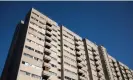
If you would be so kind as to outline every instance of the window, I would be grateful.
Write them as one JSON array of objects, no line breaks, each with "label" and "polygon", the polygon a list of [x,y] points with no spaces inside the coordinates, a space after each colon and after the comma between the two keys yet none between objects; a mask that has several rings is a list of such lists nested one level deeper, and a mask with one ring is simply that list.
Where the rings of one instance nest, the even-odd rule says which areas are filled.
[{"label": "window", "polygon": [[75,62],[77,61],[73,59],[65,55],[64,54],[64,58],[65,58],[74,62]]},{"label": "window", "polygon": [[74,40],[74,39],[67,36],[68,35],[63,34],[63,36],[69,39]]},{"label": "window", "polygon": [[28,28],[32,30],[36,32],[37,32],[37,30],[31,27]]},{"label": "window", "polygon": [[30,75],[34,78],[41,79],[41,76],[39,76],[34,74]]},{"label": "window", "polygon": [[28,28],[42,35],[43,36],[45,36],[45,34],[41,33],[43,32],[38,31],[35,29],[31,27]]},{"label": "window", "polygon": [[39,31],[37,32],[43,36],[44,36],[46,35]]},{"label": "window", "polygon": [[57,46],[53,44],[52,44],[56,49],[57,47]]},{"label": "window", "polygon": [[26,53],[24,53],[24,55],[30,58],[32,58],[34,57]]},{"label": "window", "polygon": [[53,29],[53,31],[57,32],[57,30]]},{"label": "window", "polygon": [[49,71],[50,73],[57,76],[57,74],[55,72]]},{"label": "window", "polygon": [[40,41],[44,41],[45,40],[39,37],[37,37]]},{"label": "window", "polygon": [[33,77],[34,78],[41,79],[41,76],[36,75],[28,72],[26,71],[20,70],[20,74],[21,74]]},{"label": "window", "polygon": [[65,79],[70,80],[72,79],[70,78],[66,76],[65,75]]},{"label": "window", "polygon": [[58,48],[58,52],[62,52],[59,50]]},{"label": "window", "polygon": [[75,57],[75,54],[72,53],[66,50],[63,51]]},{"label": "window", "polygon": [[40,54],[44,54],[43,53],[37,50],[34,51],[38,53]]},{"label": "window", "polygon": [[26,53],[22,54],[25,56],[33,59],[40,62],[43,62],[43,60],[36,57],[34,57],[31,55]]},{"label": "window", "polygon": [[40,59],[35,57],[33,58],[37,61]]},{"label": "window", "polygon": [[34,12],[31,12],[38,17],[40,16]]},{"label": "window", "polygon": [[28,72],[21,70],[20,69],[20,73],[26,75],[30,76],[31,74]]},{"label": "window", "polygon": [[73,74],[77,75],[78,74],[67,69],[65,69],[65,71],[70,73]]},{"label": "window", "polygon": [[31,42],[32,43],[33,43],[39,46],[43,47],[44,46],[40,44],[35,42],[36,41],[33,41],[29,39]]},{"label": "window", "polygon": [[44,20],[44,19],[41,15],[40,18]]},{"label": "window", "polygon": [[72,50],[73,50],[73,48],[69,48]]},{"label": "window", "polygon": [[36,36],[33,34],[29,32],[28,33],[29,35],[40,40],[40,41],[44,41],[45,40],[41,38]]},{"label": "window", "polygon": [[51,59],[56,60],[57,60],[57,59],[51,56]]},{"label": "window", "polygon": [[[30,50],[34,51],[34,49],[26,45],[25,46],[26,48]],[[40,54],[43,55],[43,53],[37,50],[35,50],[35,52]]]},{"label": "window", "polygon": [[53,39],[51,39],[55,42],[57,42],[57,40]]},{"label": "window", "polygon": [[65,43],[64,46],[68,48],[68,47]]},{"label": "window", "polygon": [[40,26],[38,26],[39,28],[44,30],[46,29]]},{"label": "window", "polygon": [[27,66],[31,66],[30,65],[28,62],[22,61],[22,65],[23,64]]},{"label": "window", "polygon": [[38,22],[38,19],[34,18],[36,17],[31,16],[32,19]]},{"label": "window", "polygon": [[33,65],[27,62],[23,61],[22,60],[22,64],[24,64],[26,66],[30,66],[36,69],[41,69],[41,68],[35,65]]},{"label": "window", "polygon": [[53,36],[57,37],[54,33]]},{"label": "window", "polygon": [[51,26],[53,26],[51,24],[47,22],[46,25]]},{"label": "window", "polygon": [[53,64],[51,64],[51,66],[56,68],[57,66]]},{"label": "window", "polygon": [[34,51],[34,49],[26,45],[25,44],[25,48],[29,49],[30,50]]},{"label": "window", "polygon": [[24,60],[23,62],[22,60],[22,64],[25,64]]},{"label": "window", "polygon": [[29,39],[26,40],[29,42],[31,42],[31,40]]},{"label": "window", "polygon": [[43,22],[39,21],[40,24],[45,25]]},{"label": "window", "polygon": [[43,45],[37,43],[29,39],[27,39],[27,41],[37,45],[38,46],[44,47],[43,46]]},{"label": "window", "polygon": [[77,67],[73,65],[70,66],[76,69]]},{"label": "window", "polygon": [[65,41],[71,44],[72,45],[76,45],[74,43],[67,41],[69,40],[63,39]]},{"label": "window", "polygon": [[29,35],[36,38],[37,37],[33,34],[29,32],[28,33]]}]

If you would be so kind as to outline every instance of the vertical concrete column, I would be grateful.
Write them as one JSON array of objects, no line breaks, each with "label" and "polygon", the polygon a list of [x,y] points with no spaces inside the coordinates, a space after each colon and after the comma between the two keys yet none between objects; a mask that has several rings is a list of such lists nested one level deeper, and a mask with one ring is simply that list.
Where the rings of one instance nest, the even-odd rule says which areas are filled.
[{"label": "vertical concrete column", "polygon": [[83,39],[85,50],[86,57],[88,70],[89,75],[89,79],[92,80],[94,80],[92,76],[91,65],[90,67],[89,55],[87,47],[87,44],[86,39]]},{"label": "vertical concrete column", "polygon": [[61,42],[61,80],[64,80],[64,66],[63,53],[63,27],[61,25],[60,30]]},{"label": "vertical concrete column", "polygon": [[105,75],[107,80],[114,80],[111,69],[109,64],[108,55],[106,50],[103,46],[99,46],[98,48],[99,50],[100,56],[102,60],[103,67]]}]

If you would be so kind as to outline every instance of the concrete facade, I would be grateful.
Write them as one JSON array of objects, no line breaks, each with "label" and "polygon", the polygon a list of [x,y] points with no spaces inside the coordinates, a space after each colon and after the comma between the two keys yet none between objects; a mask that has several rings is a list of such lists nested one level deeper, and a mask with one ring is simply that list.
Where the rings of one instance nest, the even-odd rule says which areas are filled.
[{"label": "concrete facade", "polygon": [[15,32],[9,52],[1,78],[1,80],[133,80],[133,70],[130,69],[125,65],[118,61],[108,54],[106,48],[102,46],[97,45],[87,39],[84,39],[62,25],[60,26],[54,21],[44,15],[40,12],[33,8],[28,12],[28,13],[25,18],[25,22],[21,21],[18,25]]}]

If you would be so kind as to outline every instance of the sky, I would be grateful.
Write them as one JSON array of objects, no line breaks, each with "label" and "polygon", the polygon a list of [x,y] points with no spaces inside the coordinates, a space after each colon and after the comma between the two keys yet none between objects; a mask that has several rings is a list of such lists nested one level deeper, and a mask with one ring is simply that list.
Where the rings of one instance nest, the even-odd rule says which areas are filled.
[{"label": "sky", "polygon": [[15,2],[0,2],[0,75],[4,66],[5,62],[8,52],[16,25],[20,20],[24,20],[25,16],[27,13],[32,7],[38,10],[42,13],[46,15],[50,18],[57,22],[57,23],[62,24],[66,27],[80,36],[84,38],[88,38],[90,41],[94,42],[99,45],[101,44],[105,46],[106,47],[109,54],[118,60],[125,64],[130,68],[133,69],[133,2],[108,2],[71,2],[35,2],[37,1],[31,2],[17,2],[13,1]]}]

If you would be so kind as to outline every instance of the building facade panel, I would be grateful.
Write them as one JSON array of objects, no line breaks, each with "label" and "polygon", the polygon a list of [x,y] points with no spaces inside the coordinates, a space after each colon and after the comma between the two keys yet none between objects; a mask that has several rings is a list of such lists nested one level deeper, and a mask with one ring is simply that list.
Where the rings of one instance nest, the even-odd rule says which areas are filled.
[{"label": "building facade panel", "polygon": [[108,53],[105,47],[94,43],[85,38],[83,38],[73,32],[62,25],[60,26],[54,21],[35,9],[33,7],[28,13],[25,18],[25,21],[22,23],[21,21],[21,28],[19,24],[15,32],[15,36],[12,43],[11,50],[9,51],[9,55],[6,62],[5,67],[3,71],[1,80],[133,80],[133,70],[129,69],[127,66],[122,63],[118,61],[110,55]]}]

